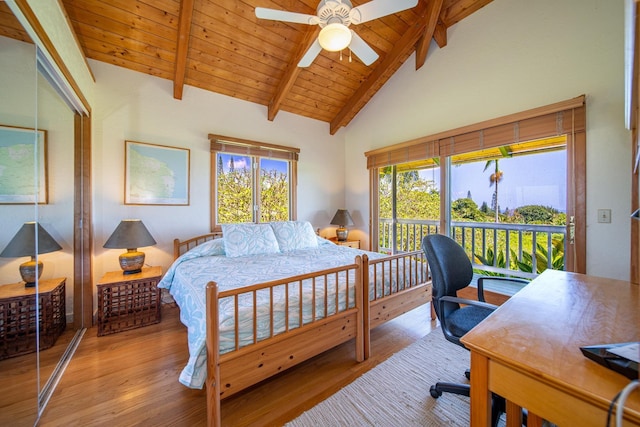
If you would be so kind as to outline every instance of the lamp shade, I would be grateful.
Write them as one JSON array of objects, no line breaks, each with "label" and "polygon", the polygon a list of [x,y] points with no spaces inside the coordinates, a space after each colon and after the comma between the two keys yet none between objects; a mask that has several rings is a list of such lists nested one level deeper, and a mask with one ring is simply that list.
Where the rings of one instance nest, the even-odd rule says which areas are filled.
[{"label": "lamp shade", "polygon": [[334,52],[343,50],[350,44],[352,36],[351,31],[343,23],[330,23],[321,30],[318,37],[318,41],[323,49]]},{"label": "lamp shade", "polygon": [[155,245],[156,242],[140,219],[124,219],[120,223],[102,247],[110,249],[126,249],[142,247]]},{"label": "lamp shade", "polygon": [[355,225],[347,209],[338,209],[330,223],[330,224],[334,225],[345,226],[350,226]]},{"label": "lamp shade", "polygon": [[43,263],[35,258],[37,254],[43,254],[63,249],[44,228],[39,223],[33,222],[28,222],[23,225],[1,253],[0,257],[17,257],[30,256],[30,260],[21,264],[19,270],[26,287],[33,287],[43,271]]},{"label": "lamp shade", "polygon": [[[0,257],[14,257],[33,256],[40,254],[61,250],[62,248],[48,232],[39,224],[35,222],[28,222],[23,225],[1,253]],[[37,251],[36,248],[36,241],[37,243]]]}]

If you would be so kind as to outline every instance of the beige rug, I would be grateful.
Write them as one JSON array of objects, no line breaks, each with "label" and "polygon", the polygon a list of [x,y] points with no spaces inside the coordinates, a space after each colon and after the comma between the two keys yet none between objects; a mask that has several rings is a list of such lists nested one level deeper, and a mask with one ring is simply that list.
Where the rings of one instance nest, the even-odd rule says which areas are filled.
[{"label": "beige rug", "polygon": [[288,427],[343,426],[381,426],[469,426],[469,398],[445,393],[439,399],[433,399],[429,393],[429,387],[439,381],[454,382],[467,382],[463,372],[469,367],[469,352],[462,348],[445,340],[439,328],[419,341],[392,356],[335,394],[287,424]]}]

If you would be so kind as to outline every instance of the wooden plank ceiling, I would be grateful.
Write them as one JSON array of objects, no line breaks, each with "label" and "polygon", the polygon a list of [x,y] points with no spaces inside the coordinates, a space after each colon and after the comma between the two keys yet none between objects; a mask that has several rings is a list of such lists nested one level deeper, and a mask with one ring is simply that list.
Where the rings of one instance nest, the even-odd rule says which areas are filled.
[{"label": "wooden plank ceiling", "polygon": [[[319,0],[61,0],[86,57],[173,81],[175,98],[182,99],[184,84],[266,106],[265,114],[269,120],[276,120],[280,110],[330,123],[331,135],[346,126],[405,61],[415,52],[416,68],[423,67],[432,38],[441,49],[447,45],[447,29],[487,4],[492,0],[419,0],[418,5],[411,9],[351,27],[380,55],[377,61],[366,67],[354,54],[350,62],[347,49],[340,60],[340,53],[323,51],[308,68],[300,68],[295,65],[319,32],[318,26],[262,20],[255,17],[255,6],[315,15]],[[0,30],[0,35],[16,38],[16,30],[3,19],[0,26],[10,30]],[[351,0],[354,7],[368,2],[364,0]]]}]

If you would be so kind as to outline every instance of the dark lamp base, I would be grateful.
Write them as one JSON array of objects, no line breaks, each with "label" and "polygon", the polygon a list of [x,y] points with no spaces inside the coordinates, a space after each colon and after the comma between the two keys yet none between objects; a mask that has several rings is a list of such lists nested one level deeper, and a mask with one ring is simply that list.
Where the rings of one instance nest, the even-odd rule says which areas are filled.
[{"label": "dark lamp base", "polygon": [[136,274],[141,272],[141,269],[136,269],[138,270],[129,270],[123,271],[123,274],[126,275],[132,274]]}]

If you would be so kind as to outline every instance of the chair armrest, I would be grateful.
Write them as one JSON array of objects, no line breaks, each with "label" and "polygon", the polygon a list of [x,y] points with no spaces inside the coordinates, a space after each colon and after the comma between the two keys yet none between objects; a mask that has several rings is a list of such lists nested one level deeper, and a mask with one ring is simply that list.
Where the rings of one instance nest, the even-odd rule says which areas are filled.
[{"label": "chair armrest", "polygon": [[528,280],[515,278],[511,278],[495,276],[482,276],[477,279],[478,300],[482,302],[486,301],[485,300],[484,293],[484,279],[488,280],[497,281],[517,283],[526,284],[530,283]]},{"label": "chair armrest", "polygon": [[495,310],[499,306],[481,301],[477,301],[468,299],[449,296],[444,296],[439,299],[440,309],[442,313],[444,306],[444,302],[449,302],[473,306]]}]

